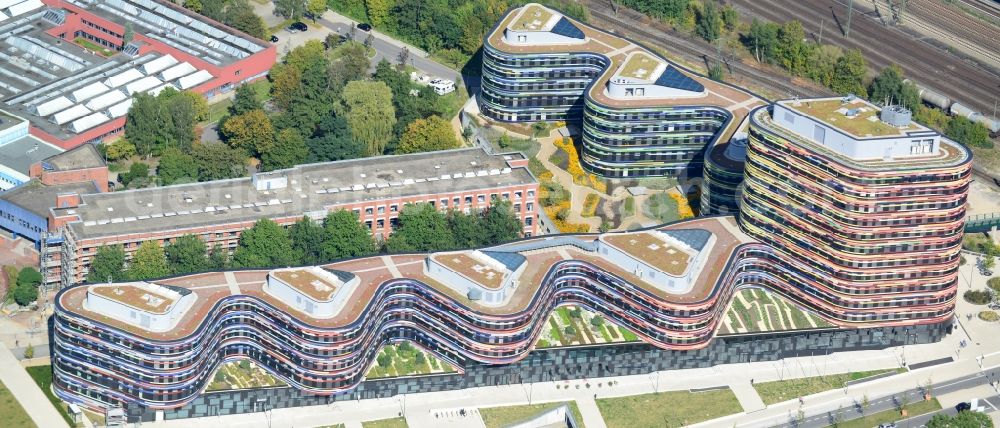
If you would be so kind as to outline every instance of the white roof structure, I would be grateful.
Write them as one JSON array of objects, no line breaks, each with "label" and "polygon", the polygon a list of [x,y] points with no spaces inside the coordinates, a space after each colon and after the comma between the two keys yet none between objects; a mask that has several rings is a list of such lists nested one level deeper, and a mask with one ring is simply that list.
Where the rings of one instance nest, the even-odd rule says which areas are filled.
[{"label": "white roof structure", "polygon": [[108,113],[112,119],[118,118],[126,115],[131,107],[133,102],[133,98],[129,98],[124,101],[113,106],[108,109]]},{"label": "white roof structure", "polygon": [[171,88],[175,90],[175,91],[179,89],[175,85],[168,83],[167,83],[147,91],[147,93],[154,96],[158,96],[162,91],[168,88]]},{"label": "white roof structure", "polygon": [[79,119],[73,122],[70,127],[74,133],[79,133],[103,123],[110,121],[110,118],[105,114],[98,112]]},{"label": "white roof structure", "polygon": [[89,114],[91,111],[84,106],[79,104],[78,104],[70,108],[55,114],[52,119],[54,123],[61,125]]},{"label": "white roof structure", "polygon": [[127,98],[127,97],[121,90],[113,90],[94,98],[85,104],[86,107],[93,111],[97,111],[102,110]]},{"label": "white roof structure", "polygon": [[141,69],[148,77],[163,70],[178,63],[178,61],[171,55],[168,54],[157,58],[142,65]]},{"label": "white roof structure", "polygon": [[27,0],[20,3],[15,4],[8,9],[8,12],[12,17],[20,15],[39,8],[43,7],[45,5],[39,0]]},{"label": "white roof structure", "polygon": [[100,82],[96,82],[76,90],[72,92],[71,97],[74,101],[79,102],[86,100],[98,95],[106,92],[110,89],[104,84]]},{"label": "white roof structure", "polygon": [[180,77],[185,76],[194,72],[197,70],[194,66],[187,62],[183,62],[167,69],[162,72],[160,76],[163,81],[168,82],[176,79]]},{"label": "white roof structure", "polygon": [[0,0],[0,10],[5,9],[16,4],[21,2],[25,0]]},{"label": "white roof structure", "polygon": [[44,117],[67,108],[73,105],[73,102],[65,96],[61,96],[41,104],[36,107],[36,112],[38,116]]},{"label": "white roof structure", "polygon": [[112,88],[116,88],[136,80],[145,76],[138,69],[132,68],[116,75],[110,77],[105,80],[104,84]]},{"label": "white roof structure", "polygon": [[190,89],[199,85],[213,78],[212,74],[206,70],[201,70],[193,74],[180,78],[178,81],[179,88],[183,90]]},{"label": "white roof structure", "polygon": [[159,79],[153,76],[148,76],[133,82],[126,85],[125,90],[128,95],[134,95],[137,93],[146,91],[159,85],[162,83]]}]

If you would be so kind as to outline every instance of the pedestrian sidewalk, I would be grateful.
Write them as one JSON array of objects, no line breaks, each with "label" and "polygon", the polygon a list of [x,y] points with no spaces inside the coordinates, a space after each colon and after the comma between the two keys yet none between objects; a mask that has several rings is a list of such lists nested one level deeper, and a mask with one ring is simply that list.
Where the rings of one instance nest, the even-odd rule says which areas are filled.
[{"label": "pedestrian sidewalk", "polygon": [[762,400],[757,392],[749,381],[743,380],[739,380],[728,383],[730,388],[736,396],[745,413],[750,413],[762,410],[766,408],[765,404]]},{"label": "pedestrian sidewalk", "polygon": [[589,428],[608,428],[601,414],[594,398],[587,396],[589,397],[576,398],[576,402],[583,418],[582,423]]},{"label": "pedestrian sidewalk", "polygon": [[67,427],[68,425],[38,386],[19,363],[6,345],[0,342],[0,380],[18,401],[37,426],[46,428]]}]

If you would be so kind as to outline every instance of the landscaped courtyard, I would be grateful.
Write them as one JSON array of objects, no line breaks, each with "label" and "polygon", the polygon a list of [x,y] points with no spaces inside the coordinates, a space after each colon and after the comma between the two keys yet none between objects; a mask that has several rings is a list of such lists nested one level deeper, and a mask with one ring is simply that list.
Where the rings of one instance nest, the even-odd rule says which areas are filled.
[{"label": "landscaped courtyard", "polygon": [[800,308],[778,294],[761,289],[744,289],[734,295],[733,301],[720,329],[720,334],[749,333],[831,327],[832,325],[816,315]]},{"label": "landscaped courtyard", "polygon": [[403,376],[443,373],[452,373],[456,371],[450,364],[437,358],[420,348],[414,346],[409,342],[402,342],[396,345],[388,345],[383,347],[369,371],[366,378],[370,379]]},{"label": "landscaped courtyard", "polygon": [[250,360],[242,360],[226,363],[220,366],[207,389],[209,391],[259,388],[266,387],[285,386],[285,383],[279,380]]}]

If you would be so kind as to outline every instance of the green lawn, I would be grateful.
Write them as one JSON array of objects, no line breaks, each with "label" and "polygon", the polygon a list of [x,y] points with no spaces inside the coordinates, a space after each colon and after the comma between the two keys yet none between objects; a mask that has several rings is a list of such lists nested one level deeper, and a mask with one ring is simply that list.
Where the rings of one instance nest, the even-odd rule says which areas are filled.
[{"label": "green lawn", "polygon": [[843,387],[846,382],[873,376],[888,372],[902,372],[906,369],[887,369],[871,371],[854,372],[822,376],[757,383],[753,385],[765,404],[769,405],[829,390]]},{"label": "green lawn", "polygon": [[[837,428],[868,428],[876,426],[883,423],[892,422],[902,419],[901,413],[896,409],[891,409],[886,411],[870,414],[862,418],[852,419],[838,424]],[[907,418],[924,414],[941,409],[941,406],[936,397],[928,401],[922,401],[904,406],[908,413]]]},{"label": "green lawn", "polygon": [[679,208],[677,202],[666,193],[655,193],[650,195],[643,205],[644,213],[649,217],[655,219],[661,223],[668,223],[679,219],[680,217],[678,210]]},{"label": "green lawn", "polygon": [[27,367],[26,370],[35,382],[42,390],[45,395],[56,408],[70,426],[76,426],[69,414],[67,409],[67,405],[54,395],[51,388],[52,382],[52,370],[50,365]]},{"label": "green lawn", "polygon": [[372,421],[362,422],[362,428],[408,428],[405,418],[393,418],[391,419],[387,419]]},{"label": "green lawn", "polygon": [[608,428],[657,427],[674,427],[693,424],[741,412],[742,408],[733,392],[727,389],[699,392],[677,391],[611,398],[595,400]]},{"label": "green lawn", "polygon": [[0,418],[3,422],[3,426],[13,428],[32,427],[36,426],[24,409],[17,401],[11,391],[9,390],[0,381]]},{"label": "green lawn", "polygon": [[557,402],[533,405],[510,406],[480,409],[480,414],[484,423],[487,428],[501,428],[530,419],[544,412],[558,407],[564,404],[568,405],[570,411],[580,427],[585,427],[582,416],[577,405],[573,400],[568,402]]},{"label": "green lawn", "polygon": [[[212,103],[207,106],[208,113],[206,123],[217,123],[223,117],[227,115],[229,106],[233,104],[231,98]],[[254,89],[257,99],[262,102],[266,101],[270,95],[270,91],[271,83],[265,78],[249,84],[250,87]]]}]

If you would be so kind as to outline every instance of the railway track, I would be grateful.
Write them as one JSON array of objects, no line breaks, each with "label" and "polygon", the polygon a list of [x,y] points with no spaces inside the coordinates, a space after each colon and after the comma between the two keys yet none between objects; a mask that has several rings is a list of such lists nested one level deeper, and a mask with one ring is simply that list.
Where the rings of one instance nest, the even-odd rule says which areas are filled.
[{"label": "railway track", "polygon": [[953,43],[960,45],[979,56],[985,62],[1000,66],[1000,28],[977,18],[971,17],[954,6],[933,1],[912,2],[903,19],[903,25],[909,27],[920,28],[942,40],[949,40]]},{"label": "railway track", "polygon": [[817,35],[823,22],[829,31],[824,31],[823,42],[834,44],[846,49],[860,49],[873,69],[878,70],[892,64],[898,64],[907,76],[929,88],[949,96],[953,99],[979,111],[992,111],[995,100],[1000,92],[1000,76],[971,63],[966,62],[927,42],[914,37],[896,28],[884,26],[874,13],[859,6],[859,2],[855,2],[855,12],[853,17],[850,38],[843,37],[839,27],[846,24],[847,1],[843,0],[802,0],[791,2],[763,2],[756,0],[733,0],[732,2],[745,17],[755,17],[778,23],[793,19],[800,20],[807,31]]},{"label": "railway track", "polygon": [[[589,10],[592,23],[600,28],[613,29],[617,33],[647,44],[652,48],[662,48],[691,62],[703,62],[707,58],[717,59],[715,49],[707,43],[696,40],[692,40],[671,32],[663,25],[635,10],[619,7],[616,15],[607,1],[582,0]],[[792,83],[787,75],[782,72],[772,73],[732,59],[727,59],[725,63],[735,78],[749,81],[739,83],[744,86],[748,83],[766,90],[781,98],[826,96],[834,94],[830,91],[817,85],[803,86]]]}]

